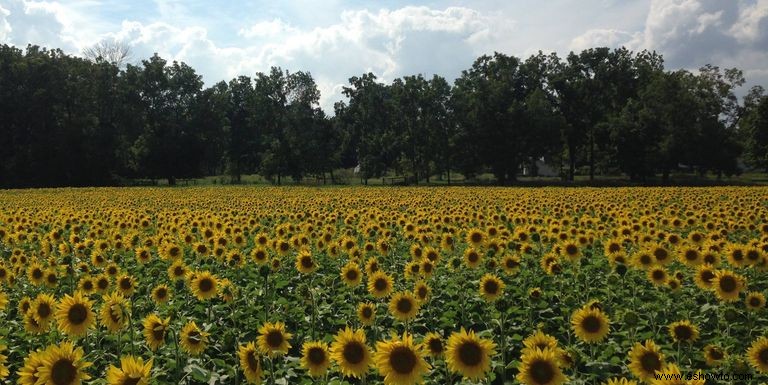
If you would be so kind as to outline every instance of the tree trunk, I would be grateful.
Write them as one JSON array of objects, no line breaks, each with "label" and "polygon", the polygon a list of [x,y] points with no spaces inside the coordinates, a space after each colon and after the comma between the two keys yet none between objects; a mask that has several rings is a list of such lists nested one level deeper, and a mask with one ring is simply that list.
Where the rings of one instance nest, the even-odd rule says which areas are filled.
[{"label": "tree trunk", "polygon": [[168,176],[168,185],[171,186],[175,186],[176,184],[176,178],[173,176]]},{"label": "tree trunk", "polygon": [[589,174],[589,180],[592,181],[594,180],[595,169],[595,165],[594,152],[595,152],[594,135],[593,133],[590,133],[589,138],[590,142],[589,159],[589,165],[590,169]]},{"label": "tree trunk", "polygon": [[576,146],[571,143],[570,142],[568,146],[569,158],[569,166],[568,177],[567,175],[568,181],[574,182],[575,169],[575,165],[576,161],[575,156],[575,147]]}]

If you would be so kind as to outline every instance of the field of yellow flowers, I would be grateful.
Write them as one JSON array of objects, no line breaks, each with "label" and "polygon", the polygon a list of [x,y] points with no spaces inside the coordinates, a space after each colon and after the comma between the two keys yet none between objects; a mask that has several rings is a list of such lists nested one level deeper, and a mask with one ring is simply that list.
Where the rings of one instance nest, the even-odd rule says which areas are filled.
[{"label": "field of yellow flowers", "polygon": [[[726,373],[751,375],[746,383],[763,383],[768,372],[768,319],[765,308],[768,273],[768,188],[621,188],[613,189],[519,188],[295,188],[198,187],[177,189],[155,188],[25,190],[0,192],[0,376],[7,383],[30,385],[117,384],[537,384],[705,384],[691,374]],[[682,380],[658,379],[658,374],[684,374]]]}]

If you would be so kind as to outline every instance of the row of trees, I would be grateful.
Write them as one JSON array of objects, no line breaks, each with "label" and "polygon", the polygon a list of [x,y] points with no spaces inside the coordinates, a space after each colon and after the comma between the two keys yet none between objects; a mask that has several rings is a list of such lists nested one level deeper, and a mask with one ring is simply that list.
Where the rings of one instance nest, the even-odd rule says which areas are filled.
[{"label": "row of trees", "polygon": [[124,178],[167,178],[172,185],[179,178],[227,174],[237,183],[244,174],[257,173],[276,183],[312,176],[334,178],[333,170],[358,166],[363,180],[394,171],[418,181],[447,177],[455,170],[470,178],[484,172],[492,172],[500,184],[513,182],[523,166],[535,170],[536,161],[544,160],[562,171],[562,177],[572,180],[580,171],[591,176],[621,172],[638,181],[659,173],[666,177],[681,166],[698,173],[737,174],[740,159],[752,167],[768,168],[768,96],[757,86],[739,103],[733,91],[745,82],[740,70],[705,66],[696,74],[686,71],[665,71],[661,55],[644,51],[636,54],[625,49],[595,48],[561,57],[539,53],[525,60],[499,53],[481,57],[451,85],[443,77],[406,76],[384,85],[371,73],[351,78],[343,92],[348,100],[336,103],[331,117],[319,108],[319,89],[309,72],[290,72],[277,68],[205,87],[200,75],[184,63],[169,63],[156,55],[136,65],[73,56],[29,45],[25,51],[3,44],[0,53],[0,186],[11,187],[115,184]]}]

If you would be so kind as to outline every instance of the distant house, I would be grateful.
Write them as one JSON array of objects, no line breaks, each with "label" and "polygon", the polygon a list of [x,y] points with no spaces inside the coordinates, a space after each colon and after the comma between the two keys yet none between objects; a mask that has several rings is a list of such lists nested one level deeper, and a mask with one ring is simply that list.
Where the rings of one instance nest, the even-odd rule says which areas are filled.
[{"label": "distant house", "polygon": [[542,158],[535,161],[533,165],[529,164],[525,164],[523,167],[523,175],[526,176],[559,177],[559,173],[558,169],[546,163],[543,158]]}]

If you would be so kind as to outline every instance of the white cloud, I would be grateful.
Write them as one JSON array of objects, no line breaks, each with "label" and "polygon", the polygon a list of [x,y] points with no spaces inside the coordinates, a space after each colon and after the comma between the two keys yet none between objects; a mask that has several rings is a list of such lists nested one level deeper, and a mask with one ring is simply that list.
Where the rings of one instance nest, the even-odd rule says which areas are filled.
[{"label": "white cloud", "polygon": [[285,23],[281,19],[277,18],[270,21],[259,22],[247,28],[240,29],[238,33],[241,36],[248,38],[267,38],[276,37],[282,35],[296,33],[298,30]]},{"label": "white cloud", "polygon": [[572,40],[569,48],[574,51],[580,51],[588,48],[597,47],[618,47],[630,44],[639,35],[623,31],[612,29],[592,29],[577,37]]},{"label": "white cloud", "polygon": [[[768,35],[768,0],[758,0],[757,2],[749,6],[744,7],[741,11],[738,20],[728,31],[742,43],[753,43],[759,41],[765,42]],[[764,46],[761,48],[766,49],[768,47]]]},{"label": "white cloud", "polygon": [[11,33],[12,29],[9,23],[6,18],[10,15],[10,11],[4,8],[0,4],[0,42],[4,42],[8,41]]}]

